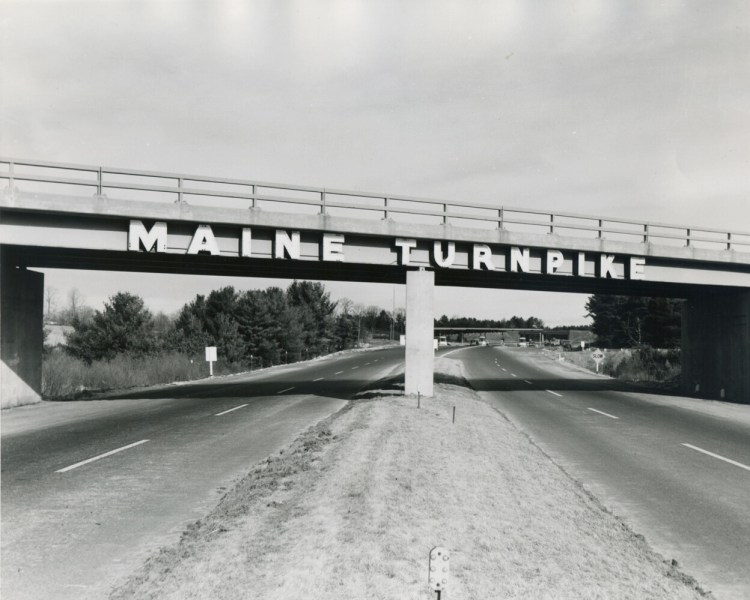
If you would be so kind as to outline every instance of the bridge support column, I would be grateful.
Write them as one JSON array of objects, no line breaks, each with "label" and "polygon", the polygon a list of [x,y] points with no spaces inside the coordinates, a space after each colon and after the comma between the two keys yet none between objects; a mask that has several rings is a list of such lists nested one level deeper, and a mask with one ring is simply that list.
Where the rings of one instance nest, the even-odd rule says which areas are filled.
[{"label": "bridge support column", "polygon": [[421,270],[417,271],[408,271],[406,281],[406,347],[405,370],[405,393],[410,396],[419,393],[427,398],[433,396],[434,347],[433,345],[434,333],[433,299],[434,289],[434,271]]},{"label": "bridge support column", "polygon": [[750,291],[727,294],[706,294],[690,298],[683,309],[682,326],[682,387],[684,393],[714,399],[722,399],[739,403],[750,403]]},{"label": "bridge support column", "polygon": [[0,407],[5,408],[41,401],[43,334],[43,312],[44,274],[17,267],[0,255]]}]

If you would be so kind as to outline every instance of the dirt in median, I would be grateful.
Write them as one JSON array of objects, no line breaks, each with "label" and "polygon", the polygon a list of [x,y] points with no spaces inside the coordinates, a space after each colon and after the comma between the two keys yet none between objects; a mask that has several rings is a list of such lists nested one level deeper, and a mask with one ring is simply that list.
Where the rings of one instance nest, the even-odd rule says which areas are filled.
[{"label": "dirt in median", "polygon": [[[706,597],[693,581],[649,549],[646,542],[598,504],[501,415],[460,384],[459,362],[441,358],[437,363],[443,375],[434,399],[422,400],[422,405],[393,389],[367,394],[332,418],[309,430],[284,452],[268,459],[230,490],[212,513],[189,529],[177,545],[162,550],[112,594],[112,598],[324,598],[328,600],[363,598],[434,598],[427,585],[428,553],[433,546],[445,546],[451,554],[451,578],[445,598],[642,598],[669,599]],[[456,424],[451,421],[456,406]]]}]

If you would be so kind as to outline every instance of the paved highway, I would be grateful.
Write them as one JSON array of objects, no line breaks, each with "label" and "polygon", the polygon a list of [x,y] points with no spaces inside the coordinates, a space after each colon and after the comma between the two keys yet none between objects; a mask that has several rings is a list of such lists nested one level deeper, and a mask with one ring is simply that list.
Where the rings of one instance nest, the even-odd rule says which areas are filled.
[{"label": "paved highway", "polygon": [[698,402],[638,393],[616,382],[558,367],[554,362],[531,358],[533,351],[495,347],[471,347],[451,353],[451,358],[463,360],[469,380],[488,402],[492,403],[540,445],[544,451],[618,515],[624,518],[636,532],[642,533],[664,557],[677,559],[682,568],[721,598],[750,598],[750,408],[709,403],[714,410],[700,407]]},{"label": "paved highway", "polygon": [[[113,400],[47,404],[6,411],[2,418],[2,599],[98,598],[158,547],[175,541],[185,526],[210,510],[225,487],[255,463],[289,443],[300,431],[337,410],[366,384],[385,376],[403,362],[403,350],[395,349],[358,354],[235,377],[127,394]],[[678,559],[683,568],[722,598],[750,598],[750,414],[743,410],[706,412],[674,399],[628,391],[624,385],[531,360],[529,352],[489,347],[472,347],[449,352],[452,358],[463,360],[473,386],[529,435],[562,466],[654,545],[666,557]]]},{"label": "paved highway", "polygon": [[114,399],[83,402],[51,403],[13,409],[2,414],[2,581],[0,590],[3,600],[104,598],[111,585],[137,567],[150,552],[176,540],[186,525],[210,511],[225,487],[259,461],[291,442],[300,432],[339,409],[364,386],[385,376],[404,361],[402,348],[354,354],[244,375],[121,395]]}]

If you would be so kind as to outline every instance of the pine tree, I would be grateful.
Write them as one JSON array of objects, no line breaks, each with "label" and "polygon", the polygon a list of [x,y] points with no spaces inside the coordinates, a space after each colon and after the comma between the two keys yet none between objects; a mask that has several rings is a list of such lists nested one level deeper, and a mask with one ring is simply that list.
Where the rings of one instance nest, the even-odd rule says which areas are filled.
[{"label": "pine tree", "polygon": [[599,344],[606,347],[637,347],[645,345],[662,348],[669,348],[678,346],[680,342],[680,324],[681,302],[672,299],[607,295],[596,294],[588,299],[586,306],[589,316],[593,318],[592,331],[596,334]]},{"label": "pine tree", "polygon": [[153,318],[150,312],[145,307],[143,299],[138,296],[125,292],[120,292],[109,298],[103,311],[96,311],[92,320],[89,322],[74,318],[73,323],[74,331],[68,337],[67,352],[89,363],[95,360],[109,360],[120,354],[128,354],[134,356],[143,356],[154,351],[156,346]]}]

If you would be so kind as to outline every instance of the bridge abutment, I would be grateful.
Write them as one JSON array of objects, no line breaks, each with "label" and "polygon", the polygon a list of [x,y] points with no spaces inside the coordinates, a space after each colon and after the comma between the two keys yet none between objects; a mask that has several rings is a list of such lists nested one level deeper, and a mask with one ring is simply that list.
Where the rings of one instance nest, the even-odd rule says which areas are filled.
[{"label": "bridge abutment", "polygon": [[42,378],[44,274],[16,267],[3,257],[0,258],[0,408],[6,408],[41,401]]},{"label": "bridge abutment", "polygon": [[739,403],[750,404],[750,290],[726,294],[704,294],[690,298],[683,309],[682,326],[682,387],[684,393],[714,399],[722,399]]},{"label": "bridge abutment", "polygon": [[427,397],[433,396],[434,341],[434,327],[433,304],[435,273],[431,271],[421,269],[417,271],[408,271],[406,279],[406,339],[405,372],[405,394],[410,395],[421,395]]}]

